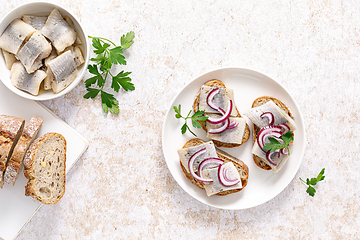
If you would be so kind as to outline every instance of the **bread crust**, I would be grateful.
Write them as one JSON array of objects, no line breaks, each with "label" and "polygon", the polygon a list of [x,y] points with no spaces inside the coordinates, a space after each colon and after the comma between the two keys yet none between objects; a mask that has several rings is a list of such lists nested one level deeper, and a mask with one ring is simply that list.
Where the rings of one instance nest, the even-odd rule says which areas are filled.
[{"label": "bread crust", "polygon": [[[292,118],[294,117],[289,109],[283,102],[276,98],[269,96],[263,96],[254,100],[253,105],[252,103],[252,108],[260,106],[271,100],[272,101],[281,109],[286,113]],[[261,168],[265,170],[271,170],[271,168],[262,158],[258,156],[253,154],[253,159],[256,165]],[[259,133],[260,129],[261,128],[257,127],[254,123],[253,128],[253,142],[254,144],[257,138],[257,134]]]},{"label": "bread crust", "polygon": [[[238,192],[244,189],[248,182],[249,170],[248,166],[242,161],[236,158],[217,148],[216,149],[216,150],[218,157],[226,162],[232,162],[236,168],[239,172],[242,184],[242,188],[240,189],[235,189],[221,192],[216,194],[216,195],[223,196]],[[182,164],[180,160],[179,162],[182,170],[187,179],[188,179],[194,184],[199,187],[199,188],[204,189],[204,184],[199,181],[192,176],[186,169]],[[182,148],[186,148],[202,144],[205,142],[200,139],[196,138],[195,138],[186,142]]]},{"label": "bread crust", "polygon": [[[250,134],[250,129],[247,122],[242,140],[242,143],[238,144],[232,143],[226,143],[219,141],[215,140],[211,140],[214,142],[215,146],[220,147],[231,148],[240,146],[246,142],[249,138]],[[217,79],[213,79],[204,83],[204,86],[215,87],[222,88],[226,88],[225,84],[221,81]],[[201,89],[200,88],[195,98],[193,105],[194,112],[196,112],[199,110],[200,96]],[[201,125],[203,130],[207,133],[206,124],[205,126],[206,123],[202,121],[198,121]],[[236,113],[237,111],[237,116],[235,116],[241,118],[241,116],[235,104]]]}]

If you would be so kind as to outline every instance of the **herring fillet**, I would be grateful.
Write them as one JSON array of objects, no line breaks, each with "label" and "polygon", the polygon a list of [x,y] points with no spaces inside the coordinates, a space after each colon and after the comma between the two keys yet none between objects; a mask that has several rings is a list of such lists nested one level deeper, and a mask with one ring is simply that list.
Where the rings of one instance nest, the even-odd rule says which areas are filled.
[{"label": "herring fillet", "polygon": [[[234,93],[232,89],[226,88],[219,88],[219,93],[214,96],[213,101],[215,105],[221,108],[226,111],[228,108],[228,100],[232,100],[233,104],[233,108],[231,114],[233,117],[237,116],[237,111],[235,105],[234,97]],[[215,89],[215,87],[205,86],[206,85],[202,86],[200,90],[199,109],[200,110],[204,111],[206,113],[219,113],[219,111],[214,109],[209,106],[207,102],[207,98],[210,92]]]},{"label": "herring fillet", "polygon": [[18,59],[21,61],[28,73],[31,73],[38,69],[42,66],[42,59],[46,57],[50,54],[52,49],[51,45],[39,31],[36,31],[30,38],[23,46],[19,51],[17,55]]},{"label": "herring fillet", "polygon": [[48,64],[50,61],[58,56],[55,49],[53,48],[52,52],[50,54],[46,59],[45,57],[44,65],[45,63],[46,73],[47,75],[45,79],[44,80],[44,86],[43,84],[44,90],[48,90],[52,89],[52,83],[54,79],[54,78],[53,74],[51,70],[48,66]]},{"label": "herring fillet", "polygon": [[2,50],[3,55],[6,68],[10,70],[11,70],[11,68],[14,62],[16,62],[16,60],[15,55],[5,50]]},{"label": "herring fillet", "polygon": [[55,94],[56,93],[60,92],[69,85],[77,76],[77,67],[73,54],[70,50],[68,50],[47,63],[49,68],[50,68],[54,76],[54,80],[52,84],[52,88]]},{"label": "herring fillet", "polygon": [[[206,152],[197,157],[194,161],[193,168],[194,172],[197,172],[199,166],[202,161],[207,158],[217,158],[218,156],[216,152],[216,149],[212,141],[208,141],[210,142],[205,142],[202,144],[185,148],[179,149],[178,152],[179,158],[186,171],[190,173],[188,166],[188,163],[192,155],[193,155],[198,151],[204,148],[206,148]],[[215,165],[210,163],[209,165],[213,167]]]},{"label": "herring fillet", "polygon": [[233,179],[240,180],[236,185],[230,186],[225,186],[219,181],[218,172],[219,167],[207,169],[203,170],[204,179],[205,178],[209,178],[213,180],[212,182],[206,182],[205,181],[204,186],[207,196],[209,196],[225,191],[236,189],[240,189],[242,188],[242,184],[241,179],[239,174],[236,168],[232,162],[227,162],[222,165],[222,167],[226,169],[229,174],[230,179]]},{"label": "herring fillet", "polygon": [[84,58],[81,50],[80,47],[76,46],[74,47],[74,51],[73,51],[76,64],[78,66],[82,65],[85,61],[85,59]]},{"label": "herring fillet", "polygon": [[[64,17],[64,19],[71,27],[75,29],[75,26],[71,18],[67,15]],[[75,44],[81,45],[82,43],[82,42],[79,36],[78,37],[78,33],[76,39]]]},{"label": "herring fillet", "polygon": [[293,119],[276,105],[272,100],[270,100],[264,104],[257,107],[252,108],[243,113],[243,115],[249,118],[253,123],[254,124],[260,128],[262,128],[268,125],[269,125],[268,119],[266,118],[261,118],[261,115],[266,112],[270,112],[273,114],[274,118],[274,125],[278,125],[281,123],[285,123],[289,126],[291,131],[293,131],[297,129],[296,125]]},{"label": "herring fillet", "polygon": [[22,17],[22,20],[26,23],[30,25],[36,29],[37,30],[41,30],[45,24],[47,17],[43,16],[39,16],[29,15],[24,14]]},{"label": "herring fillet", "polygon": [[24,41],[30,37],[36,30],[36,29],[19,19],[14,19],[7,27],[0,37],[0,48],[14,54],[17,54],[20,48]]},{"label": "herring fillet", "polygon": [[60,53],[67,47],[71,45],[75,42],[77,35],[75,31],[63,18],[59,10],[55,8],[50,14],[47,19],[46,23],[42,29],[42,34],[48,38],[53,44],[57,51]]},{"label": "herring fillet", "polygon": [[38,70],[33,73],[29,74],[26,70],[24,66],[18,61],[12,65],[11,72],[11,83],[17,88],[24,91],[28,92],[33,95],[38,95],[40,86],[41,83],[46,76],[45,72],[41,70]]},{"label": "herring fillet", "polygon": [[[218,134],[210,134],[209,131],[211,129],[215,129],[220,127],[224,125],[224,122],[217,124],[212,124],[206,121],[207,137],[210,139],[220,141],[226,143],[232,143],[241,144],[243,140],[243,137],[246,126],[246,120],[243,118],[234,117],[230,117],[229,120],[238,123],[238,126],[232,129],[227,129],[223,132]],[[213,118],[215,118],[216,114],[207,114]]]}]

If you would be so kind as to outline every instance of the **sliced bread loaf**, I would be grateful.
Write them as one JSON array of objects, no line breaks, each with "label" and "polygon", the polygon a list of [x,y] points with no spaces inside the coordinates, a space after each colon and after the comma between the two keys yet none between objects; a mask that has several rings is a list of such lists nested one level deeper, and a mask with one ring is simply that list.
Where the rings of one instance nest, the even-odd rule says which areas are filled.
[{"label": "sliced bread loaf", "polygon": [[25,187],[25,195],[31,197],[36,200],[46,204],[55,204],[62,198],[65,192],[66,168],[66,140],[61,134],[55,133],[47,133],[42,137],[35,140],[30,146],[26,154],[23,162],[24,166],[24,175],[29,180]]},{"label": "sliced bread loaf", "polygon": [[2,189],[4,182],[4,174],[6,167],[8,161],[12,154],[13,150],[19,139],[24,128],[25,120],[17,117],[2,115],[0,115],[0,186]]},{"label": "sliced bread loaf", "polygon": [[31,143],[36,137],[39,130],[43,122],[43,119],[39,118],[40,117],[33,116],[25,128],[16,146],[15,147],[12,155],[8,162],[4,176],[4,182],[11,185],[14,185],[18,175],[23,159],[28,148]]}]

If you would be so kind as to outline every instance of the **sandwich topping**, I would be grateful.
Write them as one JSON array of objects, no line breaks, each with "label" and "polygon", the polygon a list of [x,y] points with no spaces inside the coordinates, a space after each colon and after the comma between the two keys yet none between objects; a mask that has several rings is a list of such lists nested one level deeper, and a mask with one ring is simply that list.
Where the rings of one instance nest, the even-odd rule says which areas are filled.
[{"label": "sandwich topping", "polygon": [[[251,120],[251,122],[260,128],[262,128],[269,125],[279,125],[283,123],[287,124],[290,129],[288,130],[293,131],[297,129],[296,125],[293,119],[276,105],[273,101],[270,100],[264,104],[250,109],[246,112],[243,114],[246,116]],[[272,118],[272,122],[269,122],[269,116],[271,120]],[[272,115],[268,116],[270,112]]]},{"label": "sandwich topping", "polygon": [[194,178],[199,181],[203,183],[208,196],[227,190],[238,189],[242,187],[241,179],[239,174],[236,168],[232,162],[225,163],[222,159],[218,158],[214,144],[210,141],[202,144],[187,148],[183,148],[178,150],[179,157],[182,164],[190,174]]},{"label": "sandwich topping", "polygon": [[297,129],[294,120],[274,103],[271,100],[262,105],[251,109],[244,114],[261,130],[257,134],[255,142],[252,151],[253,154],[263,159],[271,168],[275,172],[279,171],[288,159],[292,149],[292,141],[294,140],[293,131]]},{"label": "sandwich topping", "polygon": [[246,124],[245,119],[241,118],[237,118],[237,112],[235,107],[234,100],[233,92],[231,89],[223,88],[216,88],[207,86],[203,86],[200,91],[200,100],[199,109],[204,111],[208,118],[206,121],[207,137],[213,140],[229,143],[233,143],[242,144],[242,138]]}]

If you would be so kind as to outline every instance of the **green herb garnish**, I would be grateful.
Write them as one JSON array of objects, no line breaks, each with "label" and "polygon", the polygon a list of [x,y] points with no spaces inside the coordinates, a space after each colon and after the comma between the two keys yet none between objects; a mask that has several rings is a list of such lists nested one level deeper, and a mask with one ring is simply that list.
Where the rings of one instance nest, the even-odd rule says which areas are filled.
[{"label": "green herb garnish", "polygon": [[300,180],[304,182],[304,183],[308,185],[308,187],[306,191],[309,195],[313,197],[315,195],[316,191],[314,187],[318,182],[324,180],[325,176],[324,175],[325,168],[324,167],[316,178],[310,178],[312,179],[307,178],[306,181],[306,182],[302,179],[300,177]]},{"label": "green herb garnish", "polygon": [[205,120],[209,118],[206,116],[204,116],[204,111],[199,111],[199,110],[196,112],[190,117],[192,110],[190,110],[186,117],[183,117],[181,114],[181,107],[180,103],[178,107],[175,106],[173,107],[176,114],[175,117],[179,119],[180,118],[181,118],[185,119],[185,123],[181,128],[182,135],[183,134],[188,130],[195,136],[197,135],[193,132],[191,130],[187,124],[187,119],[189,119],[190,118],[192,122],[192,126],[196,128],[201,128],[201,124],[197,121],[207,121]]},{"label": "green herb garnish", "polygon": [[290,156],[289,146],[290,142],[294,140],[293,133],[290,131],[281,136],[282,139],[284,143],[280,143],[278,140],[273,137],[269,137],[268,140],[269,138],[270,143],[265,144],[264,149],[266,151],[274,152],[279,149],[286,148]]},{"label": "green herb garnish", "polygon": [[[110,71],[113,65],[126,65],[125,56],[122,55],[124,49],[128,49],[133,44],[133,40],[135,36],[134,32],[131,31],[122,36],[120,40],[120,46],[107,39],[99,37],[88,37],[92,39],[92,45],[94,48],[94,53],[98,55],[90,60],[97,63],[88,66],[89,73],[95,75],[85,81],[85,85],[88,92],[83,97],[87,99],[90,98],[94,99],[100,92],[102,103],[102,107],[106,114],[109,111],[118,115],[119,112],[119,103],[113,94],[108,93],[104,91],[105,82],[109,75],[112,79],[111,87],[115,92],[119,92],[121,86],[126,91],[133,91],[135,88],[133,83],[131,83],[131,78],[127,76],[132,73],[122,71],[117,74],[112,74]],[[91,87],[92,84],[97,84],[97,88]]]}]

